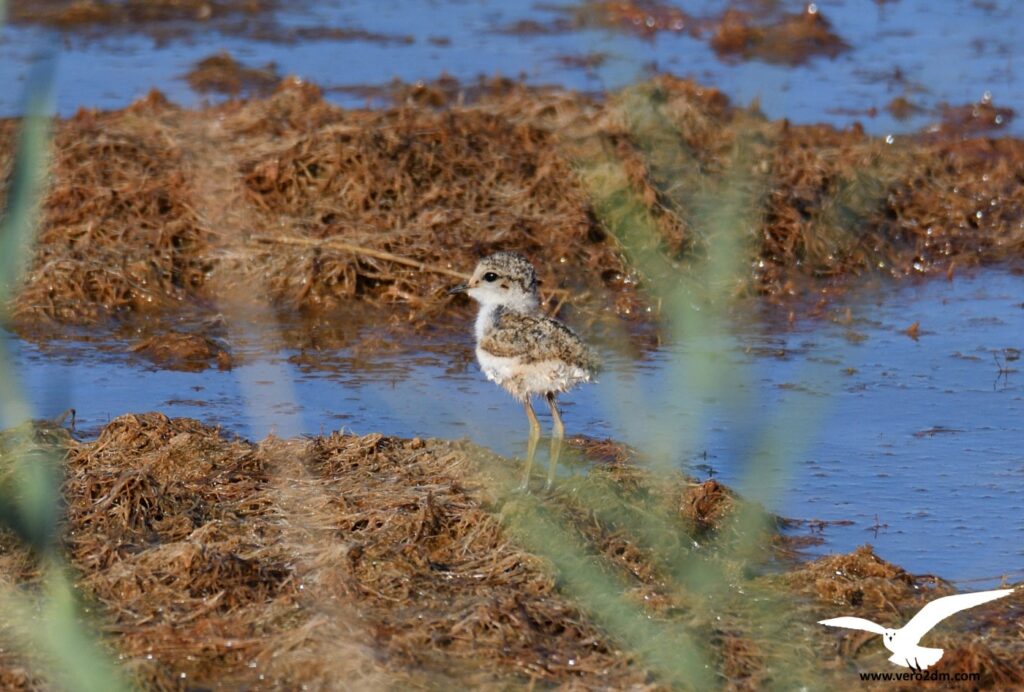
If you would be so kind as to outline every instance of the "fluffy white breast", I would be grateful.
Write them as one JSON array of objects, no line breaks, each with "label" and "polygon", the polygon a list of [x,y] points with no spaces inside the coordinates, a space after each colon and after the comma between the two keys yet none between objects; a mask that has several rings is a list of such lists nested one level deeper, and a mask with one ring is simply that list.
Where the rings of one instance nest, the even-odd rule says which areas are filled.
[{"label": "fluffy white breast", "polygon": [[503,357],[494,355],[478,347],[476,350],[477,359],[481,369],[489,380],[502,384],[514,377],[521,371],[518,358]]},{"label": "fluffy white breast", "polygon": [[478,347],[475,352],[482,371],[488,379],[498,384],[519,400],[524,400],[532,395],[545,394],[549,392],[563,392],[582,382],[590,381],[590,373],[577,367],[571,366],[559,360],[549,360],[525,363],[518,358],[497,356]]},{"label": "fluffy white breast", "polygon": [[480,368],[488,379],[498,384],[519,400],[524,400],[535,394],[545,394],[549,392],[564,392],[577,384],[591,380],[591,373],[584,369],[556,358],[531,362],[525,361],[518,356],[498,356],[480,347],[480,343],[494,326],[497,311],[499,307],[509,308],[508,306],[482,302],[475,324],[475,334],[477,342],[476,355]]}]

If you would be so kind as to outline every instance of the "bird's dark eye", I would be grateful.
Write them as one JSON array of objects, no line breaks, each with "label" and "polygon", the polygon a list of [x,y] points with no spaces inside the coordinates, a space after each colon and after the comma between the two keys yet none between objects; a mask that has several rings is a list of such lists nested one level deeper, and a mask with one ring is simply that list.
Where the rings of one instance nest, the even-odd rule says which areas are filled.
[{"label": "bird's dark eye", "polygon": [[494,282],[499,278],[497,274],[493,272],[486,272],[483,277],[484,281],[490,282]]}]

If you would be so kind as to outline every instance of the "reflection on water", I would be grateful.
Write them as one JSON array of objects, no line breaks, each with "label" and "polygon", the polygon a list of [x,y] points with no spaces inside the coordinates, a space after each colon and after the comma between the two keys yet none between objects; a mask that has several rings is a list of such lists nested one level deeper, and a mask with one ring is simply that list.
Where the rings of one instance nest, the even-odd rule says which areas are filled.
[{"label": "reflection on water", "polygon": [[[563,399],[568,434],[615,438],[645,449],[668,449],[678,464],[698,477],[713,475],[748,495],[766,499],[775,511],[794,518],[853,522],[825,528],[823,551],[844,551],[871,541],[881,555],[909,569],[958,580],[1024,572],[1024,366],[1017,371],[1024,333],[1024,276],[995,270],[949,282],[936,281],[849,301],[851,320],[802,323],[787,331],[756,325],[728,338],[693,338],[683,347],[665,347],[640,360],[606,351],[606,370],[598,385],[585,386]],[[468,329],[465,337],[426,352],[403,350],[252,353],[232,372],[181,373],[157,370],[135,357],[98,351],[94,345],[36,347],[13,341],[17,367],[38,415],[54,415],[70,406],[78,410],[79,429],[89,434],[122,413],[160,410],[172,416],[191,416],[255,439],[272,431],[318,433],[338,429],[426,437],[467,437],[505,454],[523,455],[527,424],[518,404],[481,376],[472,360]],[[694,399],[666,374],[674,362],[685,366],[695,349],[711,350],[729,366],[714,395]],[[757,457],[757,440],[787,415],[797,419],[782,429],[797,456],[779,472],[763,473],[772,460]],[[245,406],[239,381],[259,393]],[[753,469],[759,470],[757,487],[745,487]],[[906,331],[915,321],[920,323],[915,341]],[[291,387],[278,387],[281,375],[291,379]]]}]

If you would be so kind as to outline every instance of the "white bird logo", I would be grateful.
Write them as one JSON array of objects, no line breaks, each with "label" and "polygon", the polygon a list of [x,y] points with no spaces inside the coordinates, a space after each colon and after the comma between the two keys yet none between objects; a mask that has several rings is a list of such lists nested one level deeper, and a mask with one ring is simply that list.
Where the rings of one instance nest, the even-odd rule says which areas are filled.
[{"label": "white bird logo", "polygon": [[819,621],[822,625],[867,631],[883,636],[883,645],[894,654],[888,660],[895,664],[917,670],[925,670],[939,661],[944,653],[942,649],[917,646],[923,636],[943,620],[956,613],[1006,596],[1012,593],[1015,589],[1001,589],[948,596],[937,599],[927,604],[903,627],[899,629],[885,628],[871,621],[862,618],[847,616]]}]

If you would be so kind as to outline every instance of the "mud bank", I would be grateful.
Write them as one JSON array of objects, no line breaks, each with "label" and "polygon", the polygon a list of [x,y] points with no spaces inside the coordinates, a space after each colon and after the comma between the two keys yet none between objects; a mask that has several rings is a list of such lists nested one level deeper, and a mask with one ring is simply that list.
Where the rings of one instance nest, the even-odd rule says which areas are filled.
[{"label": "mud bank", "polygon": [[[842,612],[894,623],[949,587],[935,577],[916,577],[874,556],[869,548],[808,563],[797,561],[793,541],[780,534],[779,522],[712,481],[699,483],[677,474],[653,476],[620,444],[575,439],[570,449],[587,469],[543,491],[540,469],[526,492],[520,491],[521,463],[460,442],[346,435],[252,442],[227,437],[196,421],[147,413],[116,418],[93,441],[78,441],[52,424],[36,428],[29,446],[34,453],[55,452],[65,508],[56,540],[113,656],[136,684],[153,689],[217,686],[331,686],[343,679],[361,686],[458,684],[665,688],[686,682],[665,661],[699,654],[718,685],[741,689],[816,679],[830,686],[857,679],[856,670],[887,670],[880,642],[821,630],[814,621]],[[1023,604],[1015,597],[949,623],[930,642],[948,648],[938,671],[982,673],[981,687],[1024,685],[1024,652],[1017,627]],[[0,531],[0,587],[34,599],[41,572],[39,557],[10,529]],[[5,688],[40,688],[47,684],[32,653],[5,645],[0,654],[0,680]],[[11,479],[14,437],[2,437],[0,481]],[[611,586],[609,593],[594,592],[596,582]]]}]

